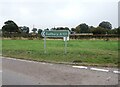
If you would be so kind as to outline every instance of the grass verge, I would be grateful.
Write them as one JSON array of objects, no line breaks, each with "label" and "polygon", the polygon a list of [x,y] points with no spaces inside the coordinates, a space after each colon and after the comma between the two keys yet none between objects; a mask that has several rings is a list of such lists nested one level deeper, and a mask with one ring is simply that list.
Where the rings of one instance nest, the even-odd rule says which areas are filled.
[{"label": "grass verge", "polygon": [[42,40],[2,40],[2,50],[3,56],[11,57],[24,59],[38,61],[50,62],[57,63],[73,64],[82,65],[88,65],[105,66],[117,66],[118,64],[118,41],[112,41],[94,40],[71,40],[66,43],[68,43],[67,50],[67,54],[64,54],[64,41],[60,40],[47,40],[47,52],[45,55],[44,50],[44,41]]}]

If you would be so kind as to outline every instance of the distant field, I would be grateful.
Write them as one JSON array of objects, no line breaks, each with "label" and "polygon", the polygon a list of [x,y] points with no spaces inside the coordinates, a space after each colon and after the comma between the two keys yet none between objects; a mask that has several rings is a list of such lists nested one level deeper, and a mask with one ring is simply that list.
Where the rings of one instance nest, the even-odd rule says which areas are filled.
[{"label": "distant field", "polygon": [[21,58],[26,59],[39,61],[56,62],[60,63],[61,62],[66,62],[71,63],[76,62],[82,65],[91,65],[108,66],[117,66],[118,62],[118,41],[113,41],[95,40],[72,40],[68,41],[67,54],[64,54],[64,41],[62,40],[48,40],[46,41],[47,45],[47,52],[48,53],[44,54],[44,41],[42,40],[2,40],[2,46],[3,56],[13,57],[17,58]]}]

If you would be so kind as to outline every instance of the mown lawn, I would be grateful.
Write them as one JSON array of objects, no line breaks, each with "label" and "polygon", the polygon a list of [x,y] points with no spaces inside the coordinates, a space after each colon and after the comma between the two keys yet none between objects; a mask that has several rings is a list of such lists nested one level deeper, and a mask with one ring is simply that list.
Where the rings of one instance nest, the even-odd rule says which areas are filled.
[{"label": "mown lawn", "polygon": [[91,65],[109,66],[117,66],[118,62],[118,41],[113,41],[95,40],[71,40],[66,43],[68,43],[67,50],[67,54],[64,54],[64,41],[62,40],[48,40],[46,41],[47,45],[47,52],[45,55],[44,50],[44,41],[42,40],[2,40],[2,52],[3,56],[13,57],[17,58],[21,58],[26,59],[39,61],[56,62],[66,62],[71,63],[76,62],[82,65],[82,64]]}]

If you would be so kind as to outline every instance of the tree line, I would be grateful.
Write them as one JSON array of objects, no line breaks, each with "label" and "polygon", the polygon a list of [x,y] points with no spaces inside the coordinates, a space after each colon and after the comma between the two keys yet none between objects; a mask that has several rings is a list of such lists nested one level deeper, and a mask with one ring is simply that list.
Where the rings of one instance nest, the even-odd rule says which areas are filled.
[{"label": "tree line", "polygon": [[[36,33],[40,34],[42,34],[40,33],[44,30],[69,30],[71,34],[77,34],[86,33],[101,34],[118,34],[119,36],[120,32],[120,26],[117,28],[112,29],[112,24],[110,22],[106,21],[102,21],[97,27],[87,25],[86,23],[82,23],[75,27],[76,28],[71,28],[71,29],[67,27],[59,27],[55,28],[55,27],[50,29],[46,28],[48,29],[41,29],[33,28],[32,31],[33,34],[38,34]],[[25,26],[21,26],[19,27],[14,21],[10,20],[9,20],[5,22],[4,23],[4,24],[1,30],[0,31],[2,31],[3,34],[7,34],[10,33],[8,34],[17,33],[22,33],[25,34],[23,33],[28,34],[30,33],[30,31],[29,27]]]}]

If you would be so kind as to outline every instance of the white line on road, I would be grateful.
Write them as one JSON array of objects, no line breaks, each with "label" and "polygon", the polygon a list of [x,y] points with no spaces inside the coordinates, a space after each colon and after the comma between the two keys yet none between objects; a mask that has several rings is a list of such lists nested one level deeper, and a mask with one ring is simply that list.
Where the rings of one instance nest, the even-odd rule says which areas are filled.
[{"label": "white line on road", "polygon": [[72,67],[84,69],[87,69],[87,67],[83,66],[72,66]]},{"label": "white line on road", "polygon": [[115,73],[120,74],[120,71],[113,71],[113,73]]},{"label": "white line on road", "polygon": [[109,70],[96,68],[90,68],[91,70],[100,71],[109,72]]},{"label": "white line on road", "polygon": [[[90,68],[90,70],[100,71],[109,72],[109,70],[103,69],[94,68]],[[82,66],[73,66],[71,67],[83,69],[88,69],[88,67]]]}]

